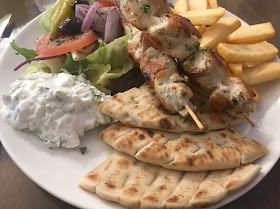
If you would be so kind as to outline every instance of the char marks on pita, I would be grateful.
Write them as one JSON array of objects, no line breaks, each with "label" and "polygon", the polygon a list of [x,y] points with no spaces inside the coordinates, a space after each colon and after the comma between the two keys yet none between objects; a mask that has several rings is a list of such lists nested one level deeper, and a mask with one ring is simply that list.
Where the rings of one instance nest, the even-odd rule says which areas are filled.
[{"label": "char marks on pita", "polygon": [[260,170],[259,165],[248,164],[235,169],[231,169],[219,171],[203,172],[186,172],[170,170],[141,162],[127,155],[116,152],[111,155],[101,164],[82,178],[79,183],[80,187],[88,191],[97,193],[101,197],[107,200],[118,202],[128,208],[156,208],[160,209],[169,208],[182,208],[207,207],[219,202],[232,192],[240,189],[249,183],[257,175]]},{"label": "char marks on pita", "polygon": [[161,166],[169,169],[187,171],[195,171],[216,170],[234,168],[250,163],[266,154],[267,150],[266,146],[257,142],[243,134],[231,129],[226,129],[197,134],[183,133],[173,133],[149,129],[127,127],[119,122],[117,122],[103,131],[99,136],[102,140],[119,151],[130,155],[141,161],[152,164]]},{"label": "char marks on pita", "polygon": [[[170,115],[162,106],[155,96],[154,90],[146,84],[145,84],[138,88],[133,88],[123,93],[119,93],[108,99],[99,103],[98,108],[101,112],[109,116],[118,120],[127,126],[136,127],[156,129],[174,132],[178,132],[178,133],[187,131],[192,132],[201,132],[193,120],[189,116],[185,118],[178,114]],[[242,122],[244,118],[238,118],[222,112],[217,113],[212,111],[208,108],[198,108],[195,113],[202,123],[205,128],[205,132],[229,127],[230,126]]]}]

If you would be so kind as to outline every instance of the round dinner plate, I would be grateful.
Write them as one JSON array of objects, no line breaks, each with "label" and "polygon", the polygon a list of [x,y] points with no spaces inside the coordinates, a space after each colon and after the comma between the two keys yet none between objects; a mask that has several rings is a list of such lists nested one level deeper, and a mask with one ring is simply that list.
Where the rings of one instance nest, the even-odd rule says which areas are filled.
[{"label": "round dinner plate", "polygon": [[[38,138],[29,132],[15,130],[0,118],[0,137],[2,144],[12,159],[23,172],[38,185],[53,195],[70,204],[80,208],[95,208],[101,209],[118,208],[120,209],[124,207],[116,203],[103,200],[96,195],[80,189],[77,184],[81,177],[93,169],[109,156],[114,150],[96,137],[104,127],[99,127],[86,133],[81,139],[81,147],[87,147],[86,155],[82,155],[78,148],[68,150],[63,148],[55,149],[50,149],[43,144]],[[261,98],[257,106],[257,111],[250,117],[256,125],[255,129],[245,122],[237,126],[236,129],[248,135],[254,139],[266,145],[269,150],[269,154],[255,162],[261,166],[262,170],[254,180],[248,185],[238,192],[232,194],[218,204],[210,208],[218,208],[236,199],[244,194],[251,189],[264,178],[278,160],[280,155],[280,142],[279,138],[280,110],[279,106],[280,102],[279,98],[280,94],[280,81],[274,81],[259,86]],[[25,60],[22,56],[16,55],[14,50],[9,46],[3,54],[0,64],[0,72],[2,75],[0,78],[0,95],[8,92],[10,84],[20,77],[23,71],[23,67],[16,72],[12,69]],[[24,48],[35,49],[35,41],[45,32],[40,29],[39,24],[40,15],[23,28],[15,39],[17,45]],[[225,16],[235,16],[229,12],[226,12]],[[4,107],[1,99],[0,108]],[[243,25],[248,25],[243,21],[241,20]],[[274,61],[279,61],[278,57]]]}]

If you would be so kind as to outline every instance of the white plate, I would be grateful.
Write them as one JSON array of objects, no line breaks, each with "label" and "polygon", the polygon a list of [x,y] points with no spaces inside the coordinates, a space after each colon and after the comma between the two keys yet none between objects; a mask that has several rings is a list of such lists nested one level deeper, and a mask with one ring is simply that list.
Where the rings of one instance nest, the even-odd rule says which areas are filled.
[{"label": "white plate", "polygon": [[[12,159],[25,174],[37,184],[44,189],[55,196],[68,203],[80,208],[96,208],[100,209],[119,208],[124,208],[118,204],[100,199],[97,195],[84,191],[77,186],[77,183],[81,177],[101,163],[113,150],[103,142],[97,139],[97,134],[103,129],[100,127],[87,133],[82,139],[81,146],[86,146],[88,149],[85,155],[82,155],[78,149],[73,150],[59,149],[50,149],[44,146],[42,142],[28,132],[21,132],[13,129],[0,119],[0,136],[2,144]],[[254,187],[271,169],[277,161],[280,155],[279,127],[280,121],[279,94],[280,96],[280,81],[265,84],[260,87],[261,99],[257,107],[257,113],[250,118],[257,124],[254,129],[246,122],[236,128],[241,131],[247,134],[253,138],[267,145],[270,154],[257,161],[262,167],[261,172],[253,182],[240,191],[229,196],[219,204],[211,208],[220,207],[236,199]],[[23,68],[14,73],[13,68],[25,59],[20,56],[15,55],[15,51],[10,48],[6,49],[0,62],[0,95],[7,92],[11,83],[22,74]],[[32,21],[20,32],[16,38],[16,42],[19,46],[29,48],[35,48],[35,40],[43,34],[39,27],[39,16]],[[233,16],[231,13],[227,12],[225,16]],[[0,107],[4,106],[1,100]]]}]

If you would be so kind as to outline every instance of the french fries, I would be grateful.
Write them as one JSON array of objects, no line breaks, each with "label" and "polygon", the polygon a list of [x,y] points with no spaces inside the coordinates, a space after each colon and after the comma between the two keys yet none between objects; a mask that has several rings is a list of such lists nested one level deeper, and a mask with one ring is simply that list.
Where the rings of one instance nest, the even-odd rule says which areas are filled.
[{"label": "french fries", "polygon": [[241,27],[241,22],[236,18],[221,18],[225,12],[225,8],[218,8],[217,0],[189,0],[189,9],[188,6],[187,0],[177,0],[174,6],[174,9],[176,13],[190,20],[194,24],[196,28],[202,35],[199,41],[200,43],[200,48],[216,48],[217,52],[224,60],[223,60],[228,66],[233,75],[241,78],[250,85],[256,95],[253,102],[257,102],[260,98],[259,93],[255,85],[261,83],[277,79],[280,79],[280,63],[268,61],[271,59],[279,52],[275,46],[265,41],[275,36],[275,30],[270,22],[253,25],[249,26]]},{"label": "french fries", "polygon": [[220,56],[224,58],[227,62],[262,62],[267,61],[271,59],[278,53],[278,49],[273,45],[265,41],[256,44],[244,45],[239,45],[235,44],[223,43],[218,44],[217,49],[218,52]]},{"label": "french fries", "polygon": [[214,9],[218,8],[217,0],[208,0],[209,7],[212,9]]},{"label": "french fries", "polygon": [[236,44],[251,43],[255,43],[263,41],[270,38],[274,37],[275,33],[275,31],[271,23],[269,22],[265,23],[259,24],[243,27],[242,27],[237,30],[231,34],[227,37],[226,42]]},{"label": "french fries", "polygon": [[217,22],[219,18],[223,16],[225,12],[225,9],[223,8],[219,8],[215,9],[199,10],[195,10],[181,13],[180,15],[181,15],[188,19],[195,25],[212,25],[216,22]]},{"label": "french fries", "polygon": [[208,4],[207,0],[189,0],[190,10],[206,10],[208,5]]},{"label": "french fries", "polygon": [[174,9],[175,13],[181,15],[181,13],[187,12],[188,11],[188,7],[187,0],[177,0],[174,5]]},{"label": "french fries", "polygon": [[228,66],[231,72],[237,77],[241,77],[242,75],[243,70],[243,66],[242,63],[228,63]]},{"label": "french fries", "polygon": [[228,17],[224,17],[226,18],[221,18],[214,24],[204,32],[200,40],[198,41],[201,43],[200,46],[201,48],[210,47],[208,48],[213,48],[226,38],[227,36],[236,30],[241,26],[241,21],[236,18]]},{"label": "french fries", "polygon": [[254,102],[258,102],[260,98],[260,96],[259,91],[258,91],[256,86],[251,86],[251,87],[255,94],[255,97],[253,99]]},{"label": "french fries", "polygon": [[263,63],[254,67],[248,68],[243,69],[243,72],[242,77],[244,81],[250,85],[253,85],[265,82],[270,81],[277,79],[280,79],[280,63],[274,62],[267,62]]},{"label": "french fries", "polygon": [[200,34],[204,33],[205,29],[206,29],[206,25],[199,25],[194,27],[200,32]]}]

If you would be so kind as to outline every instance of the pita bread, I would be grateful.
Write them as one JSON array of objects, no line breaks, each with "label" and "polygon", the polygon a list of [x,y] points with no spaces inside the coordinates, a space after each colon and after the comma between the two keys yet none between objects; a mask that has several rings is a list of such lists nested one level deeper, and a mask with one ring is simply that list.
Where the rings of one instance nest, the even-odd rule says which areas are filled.
[{"label": "pita bread", "polygon": [[128,208],[155,208],[159,209],[168,208],[183,208],[204,207],[216,204],[226,197],[229,193],[240,189],[253,180],[260,170],[260,166],[251,164],[245,165],[238,168],[219,171],[203,172],[185,172],[170,170],[141,162],[127,155],[116,152],[109,156],[103,163],[83,177],[79,182],[79,186],[87,191],[94,192],[101,197],[107,200],[118,202]]},{"label": "pita bread", "polygon": [[231,129],[226,129],[197,134],[183,133],[174,133],[157,130],[127,127],[119,122],[117,122],[101,132],[99,138],[119,151],[130,155],[141,161],[152,164],[175,170],[190,171],[221,170],[220,169],[236,168],[241,165],[250,163],[266,154],[268,151],[265,145],[258,143],[247,136]]},{"label": "pita bread", "polygon": [[[145,84],[138,88],[133,88],[123,93],[119,93],[98,104],[98,110],[109,116],[118,120],[127,126],[157,129],[174,132],[183,132],[187,131],[192,132],[201,132],[193,120],[189,117],[186,119],[179,114],[171,115],[165,110],[155,96],[154,90],[146,84]],[[198,108],[195,113],[205,127],[204,131],[215,130],[225,128],[243,121],[243,119],[235,117],[223,112],[214,112],[209,109],[202,108]]]}]

